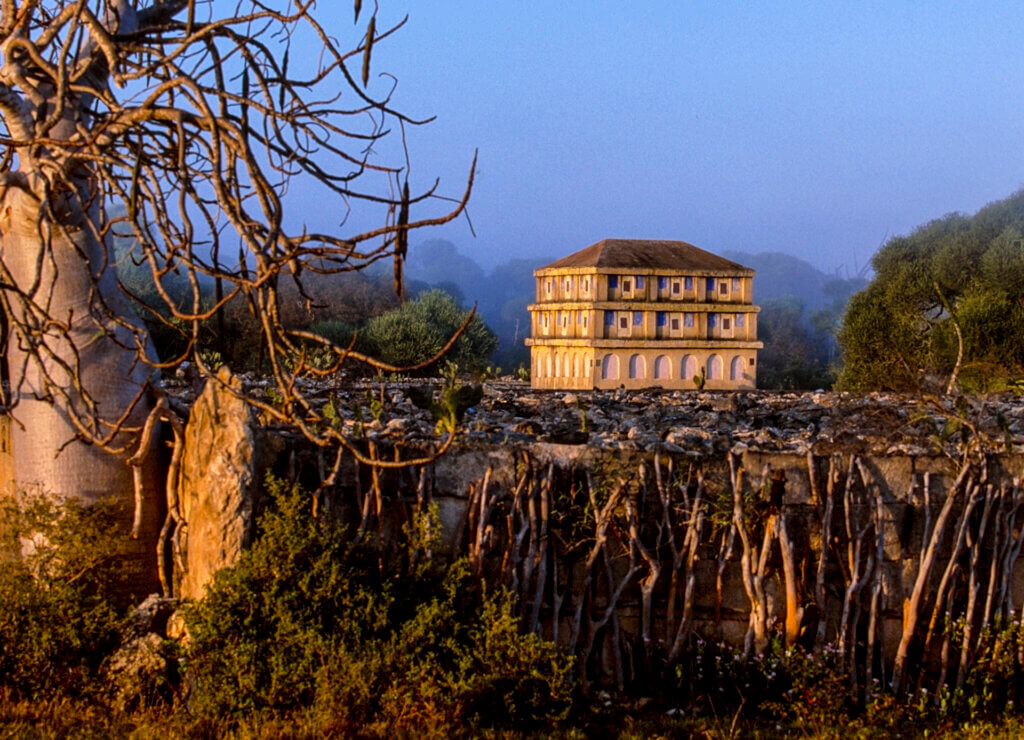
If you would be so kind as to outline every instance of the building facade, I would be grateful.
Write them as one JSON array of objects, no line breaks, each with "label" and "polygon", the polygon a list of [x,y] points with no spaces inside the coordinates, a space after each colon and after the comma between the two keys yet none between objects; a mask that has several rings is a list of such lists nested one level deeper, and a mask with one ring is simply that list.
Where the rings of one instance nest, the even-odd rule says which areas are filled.
[{"label": "building facade", "polygon": [[536,282],[536,303],[531,304],[531,337],[525,341],[531,347],[532,387],[540,389],[577,389],[642,388],[695,389],[700,384],[693,378],[703,375],[705,389],[751,389],[756,387],[757,350],[763,346],[757,339],[757,306],[753,305],[753,270],[684,242],[670,241],[607,239],[534,271]]}]

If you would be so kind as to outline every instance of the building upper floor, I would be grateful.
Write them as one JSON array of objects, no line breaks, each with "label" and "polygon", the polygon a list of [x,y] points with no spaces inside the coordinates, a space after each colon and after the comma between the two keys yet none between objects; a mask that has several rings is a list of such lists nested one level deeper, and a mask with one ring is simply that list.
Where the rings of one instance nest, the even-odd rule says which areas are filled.
[{"label": "building upper floor", "polygon": [[605,303],[609,302],[654,303],[709,303],[752,304],[754,271],[684,242],[667,241],[606,239],[535,271],[537,303]]}]

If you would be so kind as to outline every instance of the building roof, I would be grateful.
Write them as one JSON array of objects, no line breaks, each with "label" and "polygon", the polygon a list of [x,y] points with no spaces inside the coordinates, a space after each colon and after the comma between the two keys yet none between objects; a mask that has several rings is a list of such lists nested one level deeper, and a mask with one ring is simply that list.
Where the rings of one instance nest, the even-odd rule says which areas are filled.
[{"label": "building roof", "polygon": [[623,239],[605,239],[538,269],[540,270],[588,267],[603,268],[658,269],[704,271],[721,271],[737,274],[754,275],[754,270],[682,241]]}]

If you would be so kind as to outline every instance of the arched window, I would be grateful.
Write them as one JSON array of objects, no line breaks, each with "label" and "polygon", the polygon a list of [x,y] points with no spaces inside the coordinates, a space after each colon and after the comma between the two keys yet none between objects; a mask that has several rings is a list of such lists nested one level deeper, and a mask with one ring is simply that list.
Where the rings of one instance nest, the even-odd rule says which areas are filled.
[{"label": "arched window", "polygon": [[660,355],[655,359],[654,368],[654,377],[657,379],[666,379],[671,377],[670,360],[664,355]]},{"label": "arched window", "polygon": [[542,359],[539,357],[537,357],[535,363],[534,373],[537,378],[543,377],[543,368]]},{"label": "arched window", "polygon": [[552,361],[552,357],[549,353],[546,358],[546,362],[547,366],[546,371],[546,377],[553,377]]},{"label": "arched window", "polygon": [[706,373],[707,379],[711,379],[718,380],[723,378],[723,363],[721,357],[716,354],[712,354],[707,361]]},{"label": "arched window", "polygon": [[641,379],[646,377],[646,364],[644,358],[638,354],[634,354],[630,357],[629,364],[629,377],[633,379]]},{"label": "arched window", "polygon": [[564,377],[571,377],[571,360],[570,355],[567,351],[563,356]]},{"label": "arched window", "polygon": [[572,377],[576,378],[580,377],[580,358],[578,354],[574,354],[573,359],[573,370]]},{"label": "arched window", "polygon": [[683,355],[680,366],[681,368],[681,378],[687,380],[692,380],[697,374],[697,362],[695,356],[691,355]]},{"label": "arched window", "polygon": [[736,381],[743,379],[743,370],[744,364],[742,356],[735,356],[730,363],[730,380]]},{"label": "arched window", "polygon": [[604,356],[602,363],[602,379],[618,379],[619,375],[619,362],[617,356],[613,354],[609,354]]}]

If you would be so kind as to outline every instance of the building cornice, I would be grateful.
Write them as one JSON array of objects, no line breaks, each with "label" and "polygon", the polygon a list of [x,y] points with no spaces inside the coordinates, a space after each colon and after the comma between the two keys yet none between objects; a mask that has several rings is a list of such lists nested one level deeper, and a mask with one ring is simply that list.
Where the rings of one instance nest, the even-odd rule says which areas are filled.
[{"label": "building cornice", "polygon": [[664,349],[762,349],[764,345],[762,341],[756,341],[721,339],[680,338],[638,339],[590,339],[586,338],[526,337],[525,342],[526,346],[535,347],[547,346],[554,347],[566,347],[600,349],[613,349],[622,348],[651,350]]},{"label": "building cornice", "polygon": [[574,267],[548,268],[535,269],[532,274],[538,278],[554,276],[579,275],[636,275],[662,277],[754,277],[757,273],[750,268],[736,269],[693,269],[647,268],[603,267]]},{"label": "building cornice", "polygon": [[604,310],[668,312],[696,312],[709,313],[713,312],[760,313],[760,306],[748,303],[716,302],[700,302],[650,301],[632,300],[599,302],[578,300],[576,301],[553,301],[529,304],[526,309],[530,311],[559,310]]}]

